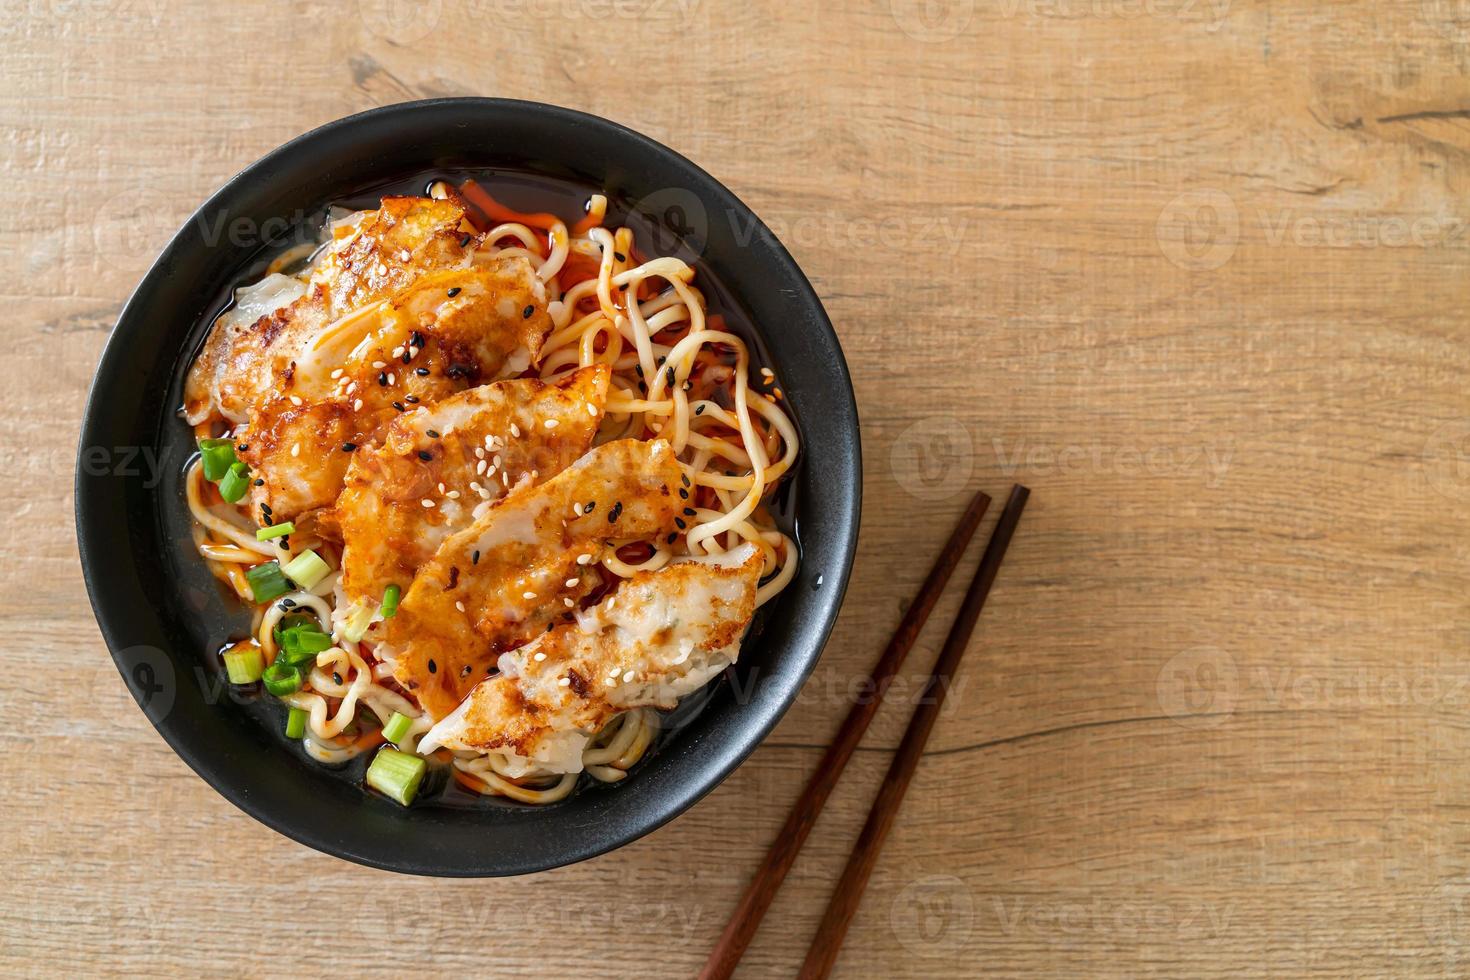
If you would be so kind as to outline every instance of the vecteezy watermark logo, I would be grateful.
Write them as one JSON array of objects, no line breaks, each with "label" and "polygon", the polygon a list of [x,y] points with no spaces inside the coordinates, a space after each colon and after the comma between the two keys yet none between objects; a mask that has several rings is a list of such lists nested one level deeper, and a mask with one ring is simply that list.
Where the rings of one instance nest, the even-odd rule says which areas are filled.
[{"label": "vecteezy watermark logo", "polygon": [[1431,941],[1442,947],[1470,947],[1470,877],[1463,876],[1437,883],[1425,896],[1421,912],[1425,931]]},{"label": "vecteezy watermark logo", "polygon": [[975,465],[975,447],[968,426],[961,420],[952,416],[931,416],[913,423],[900,432],[890,448],[890,466],[897,483],[908,493],[919,500],[934,501],[946,500],[963,491],[969,484]]},{"label": "vecteezy watermark logo", "polygon": [[900,945],[911,954],[922,957],[935,956],[960,950],[969,942],[974,925],[975,907],[972,894],[962,880],[954,876],[941,874],[928,876],[909,883],[897,893],[890,906],[889,915],[890,928]]},{"label": "vecteezy watermark logo", "polygon": [[103,262],[118,271],[135,272],[142,263],[160,251],[172,232],[177,228],[173,203],[160,192],[143,187],[119,192],[103,202],[97,211],[93,229],[97,253]]},{"label": "vecteezy watermark logo", "polygon": [[1452,500],[1470,500],[1470,417],[1441,425],[1430,436],[1423,451],[1424,472],[1430,485],[1435,491]]},{"label": "vecteezy watermark logo", "polygon": [[130,693],[152,723],[157,724],[165,718],[173,707],[177,693],[177,676],[172,661],[162,650],[149,646],[132,646],[117,652],[114,656]]},{"label": "vecteezy watermark logo", "polygon": [[1156,222],[1156,239],[1163,255],[1176,266],[1191,271],[1210,271],[1220,268],[1233,257],[1240,238],[1240,215],[1233,199],[1223,191],[1212,189],[1183,192],[1169,202],[1161,212]]},{"label": "vecteezy watermark logo", "polygon": [[900,30],[911,39],[924,43],[936,43],[951,40],[963,34],[970,24],[974,11],[974,0],[889,0],[890,13]]},{"label": "vecteezy watermark logo", "polygon": [[1209,647],[1200,647],[1181,652],[1169,660],[1160,671],[1156,680],[1156,694],[1161,710],[1178,724],[1191,729],[1213,728],[1223,723],[1234,710],[1239,692],[1239,675],[1234,659],[1228,652]]},{"label": "vecteezy watermark logo", "polygon": [[1424,20],[1431,28],[1450,40],[1461,42],[1470,41],[1470,0],[1421,0],[1421,13]]},{"label": "vecteezy watermark logo", "polygon": [[142,479],[144,489],[153,489],[161,482],[163,471],[157,450],[151,446],[88,446],[81,449],[78,455],[78,468],[87,476],[113,476],[129,479]]},{"label": "vecteezy watermark logo", "polygon": [[709,239],[710,228],[708,214],[703,202],[691,191],[678,187],[668,187],[649,193],[632,206],[631,211],[643,217],[650,225],[651,251],[655,254],[671,255],[676,254],[685,259],[697,258],[703,253]]},{"label": "vecteezy watermark logo", "polygon": [[366,29],[372,34],[392,44],[410,45],[428,36],[439,26],[443,11],[443,0],[358,0],[359,17]]}]

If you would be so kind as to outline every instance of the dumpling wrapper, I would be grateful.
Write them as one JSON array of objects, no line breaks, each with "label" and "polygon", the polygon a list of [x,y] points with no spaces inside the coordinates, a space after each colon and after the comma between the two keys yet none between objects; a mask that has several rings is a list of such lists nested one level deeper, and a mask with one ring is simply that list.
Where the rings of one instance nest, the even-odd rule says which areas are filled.
[{"label": "dumpling wrapper", "polygon": [[354,447],[374,444],[385,426],[401,414],[479,384],[519,374],[532,364],[551,325],[532,266],[523,256],[507,256],[467,269],[429,273],[381,304],[327,326],[307,341],[249,412],[250,425],[240,457],[251,467],[253,504],[270,508],[268,523],[283,521],[332,504],[341,492]]},{"label": "dumpling wrapper", "polygon": [[235,305],[217,319],[197,359],[191,365],[185,384],[185,419],[195,425],[217,414],[234,423],[246,422],[250,409],[316,333],[355,309],[390,297],[427,271],[468,268],[480,239],[461,230],[466,215],[454,202],[412,197],[384,197],[379,209],[360,213],[333,227],[336,235],[308,279],[275,274],[237,292]]},{"label": "dumpling wrapper", "polygon": [[467,527],[512,487],[540,485],[556,476],[588,450],[601,422],[611,374],[604,364],[576,370],[553,386],[536,379],[504,381],[473,388],[393,419],[387,426],[378,445],[361,448],[353,456],[334,512],[343,542],[341,589],[349,601],[380,598],[386,585],[395,583],[406,591],[419,568],[430,560],[449,535]]},{"label": "dumpling wrapper", "polygon": [[436,720],[453,711],[479,680],[488,675],[500,654],[524,644],[559,619],[570,617],[579,600],[602,583],[595,566],[607,541],[650,539],[669,532],[684,503],[677,494],[684,476],[668,441],[624,439],[597,446],[547,483],[519,488],[498,500],[469,527],[449,537],[418,573],[393,618],[377,623],[367,636],[370,642],[382,636],[376,654],[392,666],[394,677]]},{"label": "dumpling wrapper", "polygon": [[671,708],[683,696],[700,688],[738,658],[741,641],[753,615],[763,560],[760,550],[749,544],[721,555],[677,561],[657,571],[638,573],[572,624],[560,626],[499,658],[499,674],[481,681],[458,708],[435,725],[417,745],[423,755],[440,748],[500,754],[512,776],[539,770],[557,773],[582,771],[582,753],[591,736],[619,713],[637,707]]}]

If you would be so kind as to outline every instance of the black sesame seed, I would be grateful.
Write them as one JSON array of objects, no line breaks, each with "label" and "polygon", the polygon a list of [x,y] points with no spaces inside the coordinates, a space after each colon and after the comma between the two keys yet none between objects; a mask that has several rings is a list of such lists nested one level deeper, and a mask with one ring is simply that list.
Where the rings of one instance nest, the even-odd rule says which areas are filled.
[{"label": "black sesame seed", "polygon": [[676,517],[675,522],[676,526],[681,530],[685,529],[687,526],[686,522],[680,517]]},{"label": "black sesame seed", "polygon": [[592,203],[590,198],[583,202],[584,203],[583,207],[584,213],[589,213],[591,209]]},{"label": "black sesame seed", "polygon": [[681,474],[681,480],[682,484],[687,488],[692,484],[687,474]]},{"label": "black sesame seed", "polygon": [[254,486],[263,486],[265,481],[261,478],[257,478],[254,482]]},{"label": "black sesame seed", "polygon": [[248,444],[240,444],[236,447],[238,452],[247,452],[249,448]]},{"label": "black sesame seed", "polygon": [[344,442],[341,447],[341,451],[345,453],[351,453],[357,448],[356,444],[351,442]]},{"label": "black sesame seed", "polygon": [[410,340],[410,345],[415,347],[422,348],[426,346],[426,342],[423,333],[419,330],[415,330],[411,333]]},{"label": "black sesame seed", "polygon": [[461,287],[454,287],[447,290],[447,295],[451,298],[457,296],[461,291]]},{"label": "black sesame seed", "polygon": [[528,305],[522,310],[523,319],[529,319],[534,313],[534,305]]},{"label": "black sesame seed", "polygon": [[335,684],[341,685],[343,681],[341,676],[339,672],[334,672],[332,676]]},{"label": "black sesame seed", "polygon": [[280,602],[280,607],[283,609],[288,609],[292,608],[296,605],[295,601],[289,598],[283,598]]},{"label": "black sesame seed", "polygon": [[697,516],[697,513],[694,508],[690,507],[685,507],[683,513],[687,516]]},{"label": "black sesame seed", "polygon": [[689,499],[689,492],[685,489],[679,488],[678,492],[681,498],[685,499]]},{"label": "black sesame seed", "polygon": [[420,399],[416,396],[411,395],[405,397],[404,401],[410,404],[415,404],[419,403]]},{"label": "black sesame seed", "polygon": [[666,543],[672,544],[676,541],[678,537],[678,533],[670,533],[666,539]]},{"label": "black sesame seed", "polygon": [[420,459],[424,461],[429,461],[433,459],[432,453],[421,449],[417,454]]},{"label": "black sesame seed", "polygon": [[472,554],[472,565],[477,564],[480,558],[480,554],[481,554],[479,550],[475,550]]},{"label": "black sesame seed", "polygon": [[401,355],[401,361],[404,365],[410,363],[412,356],[410,352],[406,351]]},{"label": "black sesame seed", "polygon": [[644,372],[642,367],[640,363],[640,365],[635,365],[635,371],[637,375],[640,379],[644,377]]},{"label": "black sesame seed", "polygon": [[466,234],[459,240],[459,246],[464,249],[469,244],[473,237],[471,234]]},{"label": "black sesame seed", "polygon": [[289,550],[289,543],[288,538],[284,537],[278,540],[278,547],[282,550]]},{"label": "black sesame seed", "polygon": [[261,511],[268,516],[272,511],[271,506],[263,502],[260,506]]},{"label": "black sesame seed", "polygon": [[428,368],[420,367],[414,372],[419,376],[428,376],[430,372]]},{"label": "black sesame seed", "polygon": [[626,261],[626,257],[623,253],[614,251],[614,256],[617,261],[622,262]]},{"label": "black sesame seed", "polygon": [[440,438],[440,434],[438,431],[431,429],[426,430],[426,434],[428,437],[436,439]]},{"label": "black sesame seed", "polygon": [[462,670],[460,675],[463,679],[463,677],[467,677],[470,673],[472,669],[470,665],[466,665]]},{"label": "black sesame seed", "polygon": [[448,580],[446,589],[453,589],[457,586],[459,575],[459,570],[457,566],[451,566],[449,572]]},{"label": "black sesame seed", "polygon": [[667,384],[671,389],[675,386],[676,382],[675,370],[672,366],[666,367],[666,374]]},{"label": "black sesame seed", "polygon": [[380,386],[387,386],[388,382],[386,372],[380,372],[377,379]]},{"label": "black sesame seed", "polygon": [[588,502],[584,507],[583,511],[586,515],[592,513],[595,509],[596,505],[596,501],[594,500]]},{"label": "black sesame seed", "polygon": [[406,411],[405,406],[401,402],[395,401],[391,404],[397,411],[402,412]]},{"label": "black sesame seed", "polygon": [[428,660],[427,666],[430,673],[432,674],[437,672],[437,664],[432,658]]},{"label": "black sesame seed", "polygon": [[696,406],[695,415],[702,415],[703,411],[704,411],[706,406],[703,404]]},{"label": "black sesame seed", "polygon": [[656,365],[661,366],[665,363],[667,357],[662,355],[656,358]]}]

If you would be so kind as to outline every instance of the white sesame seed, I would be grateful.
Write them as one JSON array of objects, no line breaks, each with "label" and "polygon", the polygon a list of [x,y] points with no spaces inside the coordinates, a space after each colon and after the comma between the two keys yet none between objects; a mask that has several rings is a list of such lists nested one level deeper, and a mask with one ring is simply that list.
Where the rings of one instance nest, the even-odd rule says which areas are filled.
[{"label": "white sesame seed", "polygon": [[570,684],[570,679],[567,677],[562,677],[558,682],[558,686],[564,687],[568,687]]},{"label": "white sesame seed", "polygon": [[613,610],[616,603],[616,598],[615,596],[607,600],[606,607],[609,611]]},{"label": "white sesame seed", "polygon": [[462,601],[456,601],[455,605],[458,611],[465,612],[465,607]]},{"label": "white sesame seed", "polygon": [[476,506],[476,507],[472,512],[472,516],[476,521],[488,511],[490,504],[488,500]]},{"label": "white sesame seed", "polygon": [[544,427],[548,429],[554,429],[559,423],[557,419],[548,418],[543,423]]},{"label": "white sesame seed", "polygon": [[330,377],[334,379],[340,378],[343,374],[343,369],[339,368],[332,371]]},{"label": "white sesame seed", "polygon": [[622,676],[622,681],[625,683],[631,682],[635,676],[635,672],[629,668]]},{"label": "white sesame seed", "polygon": [[354,411],[361,410],[364,402],[360,399],[355,399],[353,405]]},{"label": "white sesame seed", "polygon": [[402,344],[393,349],[392,356],[396,358],[401,357],[404,352],[404,348]]},{"label": "white sesame seed", "polygon": [[487,478],[495,476],[497,469],[494,465],[487,467],[484,473]]},{"label": "white sesame seed", "polygon": [[483,458],[477,461],[475,471],[477,475],[484,474],[487,467],[486,461]]},{"label": "white sesame seed", "polygon": [[377,370],[380,370],[386,367],[386,362],[379,360],[372,362],[372,367]]},{"label": "white sesame seed", "polygon": [[492,462],[493,467],[498,468],[502,465],[502,460],[501,455],[497,454],[492,457],[491,463]]},{"label": "white sesame seed", "polygon": [[289,399],[293,405],[297,406],[301,406],[303,404],[303,400],[298,396],[292,395]]},{"label": "white sesame seed", "polygon": [[510,428],[510,432],[513,437],[519,437],[521,433],[519,428],[517,424],[511,422]]},{"label": "white sesame seed", "polygon": [[486,435],[484,441],[485,448],[488,450],[494,448],[493,439],[492,435]]},{"label": "white sesame seed", "polygon": [[291,451],[291,457],[298,457],[300,453],[300,448],[299,444],[293,444]]},{"label": "white sesame seed", "polygon": [[419,346],[410,345],[407,349],[407,354],[409,361],[412,361],[420,351]]},{"label": "white sesame seed", "polygon": [[444,483],[441,482],[437,484],[437,489],[439,493],[443,494],[446,488]]},{"label": "white sesame seed", "polygon": [[406,249],[400,251],[399,256],[400,260],[404,262],[409,262],[412,257],[410,252]]},{"label": "white sesame seed", "polygon": [[345,390],[345,394],[350,395],[354,393],[357,389],[357,384],[354,380],[354,382],[350,382]]},{"label": "white sesame seed", "polygon": [[759,370],[762,376],[768,378],[773,377],[773,373],[771,369],[767,367],[763,367]]},{"label": "white sesame seed", "polygon": [[570,608],[574,606],[574,601],[569,597],[564,597],[563,602],[565,607]]},{"label": "white sesame seed", "polygon": [[537,598],[537,594],[532,591],[527,591],[523,593],[523,598],[529,600]]},{"label": "white sesame seed", "polygon": [[592,554],[585,554],[578,556],[577,561],[578,565],[587,565],[592,559]]},{"label": "white sesame seed", "polygon": [[390,372],[387,378],[389,387],[396,384],[396,373],[392,373]]},{"label": "white sesame seed", "polygon": [[387,269],[386,265],[379,263],[376,267],[375,273],[379,276],[385,276],[387,273]]},{"label": "white sesame seed", "polygon": [[588,414],[594,418],[598,415],[598,411],[595,405],[589,402],[586,406]]},{"label": "white sesame seed", "polygon": [[570,579],[566,580],[565,587],[570,588],[576,587],[579,583],[580,579],[575,577]]},{"label": "white sesame seed", "polygon": [[435,502],[431,499],[425,498],[421,500],[422,506],[426,508],[432,508],[436,506]]},{"label": "white sesame seed", "polygon": [[547,660],[547,655],[543,652],[538,652],[533,656],[533,660],[537,662],[541,662]]},{"label": "white sesame seed", "polygon": [[459,499],[461,495],[459,491],[455,490],[451,490],[446,493],[445,496],[450,499]]}]

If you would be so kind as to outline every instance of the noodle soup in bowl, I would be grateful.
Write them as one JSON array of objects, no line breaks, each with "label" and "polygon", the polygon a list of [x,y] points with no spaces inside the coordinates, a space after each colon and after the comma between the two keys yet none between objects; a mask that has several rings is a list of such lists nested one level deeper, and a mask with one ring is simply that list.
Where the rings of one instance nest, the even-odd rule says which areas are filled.
[{"label": "noodle soup in bowl", "polygon": [[236,176],[177,234],[124,309],[95,381],[80,448],[140,446],[160,461],[161,482],[78,465],[78,537],[95,614],[127,684],[172,748],[228,799],[286,836],[352,861],[410,873],[475,876],[525,873],[588,858],[646,834],[699,800],[748,755],[782,715],[816,662],[839,608],[856,543],[861,479],[857,416],[842,352],[818,298],[787,252],[752,213],[712,177],[663,146],[604,120],[536,103],[458,98],[393,106],[335,122],[291,142]]}]

